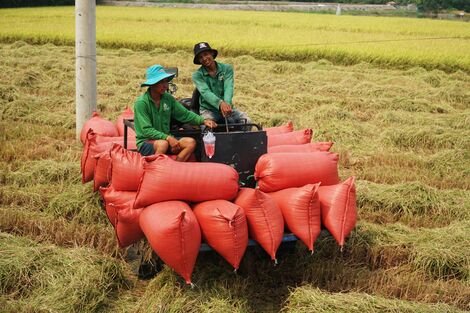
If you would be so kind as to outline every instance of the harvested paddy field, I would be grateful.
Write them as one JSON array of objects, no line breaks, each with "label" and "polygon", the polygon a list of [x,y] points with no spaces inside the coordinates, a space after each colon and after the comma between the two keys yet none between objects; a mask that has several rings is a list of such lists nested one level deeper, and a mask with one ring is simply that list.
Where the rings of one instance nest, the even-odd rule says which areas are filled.
[{"label": "harvested paddy field", "polygon": [[[167,267],[151,280],[138,280],[124,259],[127,250],[118,248],[113,230],[90,183],[81,185],[79,164],[82,146],[75,138],[75,56],[73,47],[50,44],[36,45],[16,41],[0,44],[0,303],[4,312],[383,312],[462,312],[470,310],[470,133],[470,76],[463,70],[447,72],[415,66],[404,69],[379,68],[364,62],[349,66],[335,65],[327,60],[296,62],[259,60],[249,55],[219,56],[220,61],[234,64],[236,73],[235,104],[263,126],[275,126],[292,119],[296,129],[314,128],[314,141],[335,141],[332,150],[340,154],[340,176],[344,179],[354,174],[357,178],[358,223],[342,251],[329,235],[319,238],[312,256],[300,242],[292,250],[281,253],[277,267],[257,248],[248,249],[237,275],[218,254],[200,254],[193,275],[194,288],[190,288]],[[113,120],[144,91],[139,88],[147,66],[157,63],[180,68],[176,97],[188,97],[192,91],[192,54],[186,51],[160,48],[147,51],[99,48],[97,54],[98,108],[104,118]]]}]

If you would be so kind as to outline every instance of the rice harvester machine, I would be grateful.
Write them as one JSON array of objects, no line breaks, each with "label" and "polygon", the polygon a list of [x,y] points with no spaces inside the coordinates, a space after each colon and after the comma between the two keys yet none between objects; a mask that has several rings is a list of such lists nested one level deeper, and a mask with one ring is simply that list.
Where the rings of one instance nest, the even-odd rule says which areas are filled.
[{"label": "rice harvester machine", "polygon": [[[201,127],[181,124],[176,121],[172,121],[171,130],[171,134],[175,137],[191,137],[195,139],[197,143],[197,147],[195,153],[196,160],[200,162],[213,162],[226,164],[234,168],[239,173],[239,182],[240,186],[253,188],[257,185],[254,179],[254,172],[255,166],[258,160],[262,155],[267,153],[267,137],[266,133],[259,124],[250,123],[223,124],[212,130],[215,137],[215,150],[213,155],[208,155],[208,151],[204,147],[203,138],[205,131]],[[184,98],[178,100],[183,106],[199,115],[199,91],[195,89],[191,98]],[[127,149],[128,133],[128,127],[134,129],[134,123],[132,119],[124,119],[124,148]],[[297,237],[290,233],[284,235],[282,243],[293,243],[297,241]],[[178,88],[173,82],[169,82],[169,93],[174,94]],[[165,68],[165,72],[178,75],[178,67]],[[200,250],[201,252],[213,250],[209,245],[202,243]],[[254,246],[258,244],[250,238],[248,246]],[[148,264],[142,264],[140,266],[148,266]],[[143,270],[139,267],[139,273]]]}]

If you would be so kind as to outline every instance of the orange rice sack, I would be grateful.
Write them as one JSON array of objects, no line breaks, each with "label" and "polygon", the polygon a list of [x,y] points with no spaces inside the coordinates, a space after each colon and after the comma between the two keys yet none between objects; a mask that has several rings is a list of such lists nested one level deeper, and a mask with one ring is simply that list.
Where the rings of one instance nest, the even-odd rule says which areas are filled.
[{"label": "orange rice sack", "polygon": [[312,129],[306,129],[281,134],[273,135],[268,135],[268,147],[280,145],[286,145],[305,144],[310,142],[312,138],[313,133]]},{"label": "orange rice sack", "polygon": [[336,240],[340,246],[344,246],[345,239],[350,233],[355,226],[357,217],[356,200],[355,177],[351,177],[344,181],[336,185],[326,186],[320,186],[318,192],[321,205],[322,221],[325,226]]},{"label": "orange rice sack", "polygon": [[134,206],[135,208],[144,207],[159,202],[171,200],[180,200],[194,202],[198,202],[217,199],[231,200],[235,198],[239,189],[238,182],[238,174],[234,168],[224,164],[206,162],[179,162],[171,160],[168,156],[160,154],[144,158],[144,173],[138,191]]},{"label": "orange rice sack", "polygon": [[82,152],[81,161],[82,184],[90,181],[93,179],[95,166],[97,161],[94,156],[104,152],[109,152],[112,147],[113,142],[109,142],[99,143],[96,142],[96,135],[90,128],[90,132],[87,134],[87,138]]},{"label": "orange rice sack", "polygon": [[[97,135],[96,138],[96,142],[98,143],[102,143],[111,142],[121,144],[119,145],[124,146],[124,138],[123,136],[111,137],[99,135]],[[137,149],[135,137],[134,139],[130,138],[128,138],[127,147],[127,149]]]},{"label": "orange rice sack", "polygon": [[258,187],[264,192],[272,192],[283,189],[303,186],[307,184],[312,184],[320,182],[324,185],[333,185],[339,183],[338,168],[338,154],[329,152],[311,152],[309,153],[275,153],[262,155],[259,159],[255,167],[255,178],[258,182]]},{"label": "orange rice sack", "polygon": [[191,277],[199,250],[201,243],[201,231],[195,216],[189,205],[181,201],[167,201],[154,204],[144,208],[140,216],[140,226],[152,248],[163,261],[185,279],[186,283],[191,284]]},{"label": "orange rice sack", "polygon": [[[97,160],[93,157],[96,155],[106,151],[110,151],[114,143],[121,145],[123,145],[123,142],[120,138],[122,137],[107,137],[109,138],[114,138],[108,142],[107,139],[103,139],[104,137],[94,133],[91,128],[87,134],[87,138],[83,149],[81,159],[81,163],[82,183],[85,183],[93,179],[94,171]],[[135,147],[135,141],[134,144]]]},{"label": "orange rice sack", "polygon": [[111,184],[110,186],[106,187],[100,187],[99,190],[103,201],[107,216],[112,225],[115,226],[116,222],[117,214],[115,206],[111,206],[111,204],[122,205],[120,204],[131,203],[135,200],[136,192],[122,191],[116,191]]},{"label": "orange rice sack", "polygon": [[115,190],[124,191],[137,191],[143,174],[143,158],[140,153],[124,149],[121,145],[115,144],[110,151],[111,165],[111,181]]},{"label": "orange rice sack", "polygon": [[276,146],[268,147],[268,153],[299,153],[308,152],[325,151],[329,151],[333,144],[333,142],[314,142],[312,143],[303,144],[297,145],[280,145]]},{"label": "orange rice sack", "polygon": [[92,116],[83,126],[80,135],[80,139],[83,144],[85,143],[88,131],[91,129],[97,134],[105,136],[109,136],[113,137],[119,135],[118,131],[115,125],[110,121],[104,119],[100,117],[100,116],[97,112],[93,112]]},{"label": "orange rice sack", "polygon": [[282,125],[280,126],[263,128],[264,131],[266,131],[266,135],[268,136],[286,133],[292,132],[294,128],[293,125],[292,121],[289,121],[286,125]]},{"label": "orange rice sack", "polygon": [[[124,136],[124,119],[134,119],[134,114],[132,110],[128,107],[126,107],[126,108],[118,117],[116,121],[116,127],[118,131],[119,136]],[[136,135],[134,130],[133,129],[128,127],[128,138],[135,140]]]},{"label": "orange rice sack", "polygon": [[284,227],[284,221],[281,210],[274,199],[272,197],[258,189],[245,188],[241,188],[234,203],[244,209],[247,220],[248,228],[250,237],[259,243],[262,248],[270,255],[272,260],[276,260],[276,252],[283,239]]},{"label": "orange rice sack", "polygon": [[110,153],[107,151],[101,153],[94,156],[96,160],[96,165],[94,169],[94,173],[93,178],[94,181],[93,186],[93,191],[97,191],[100,187],[108,185],[110,180],[111,174],[111,162]]},{"label": "orange rice sack", "polygon": [[[196,157],[194,153],[192,153],[186,161],[187,162],[197,162],[197,161]],[[171,159],[176,161],[177,157],[177,155],[168,155],[169,159],[170,157]]]},{"label": "orange rice sack", "polygon": [[281,209],[285,221],[289,230],[303,242],[311,252],[314,248],[314,243],[321,231],[321,212],[318,191],[320,184],[317,184],[311,184],[298,188],[290,188],[271,193],[268,194],[273,197]]},{"label": "orange rice sack", "polygon": [[132,209],[132,201],[121,204],[117,204],[111,203],[110,206],[113,207],[117,215],[115,229],[116,236],[118,240],[119,246],[123,248],[135,243],[145,236],[141,229],[139,221],[139,218],[143,210],[142,208],[138,209]]},{"label": "orange rice sack", "polygon": [[242,208],[235,204],[225,200],[213,200],[199,203],[193,206],[193,210],[199,223],[204,238],[207,243],[236,269],[238,269],[241,260],[244,254],[248,244],[248,230],[245,213]]}]

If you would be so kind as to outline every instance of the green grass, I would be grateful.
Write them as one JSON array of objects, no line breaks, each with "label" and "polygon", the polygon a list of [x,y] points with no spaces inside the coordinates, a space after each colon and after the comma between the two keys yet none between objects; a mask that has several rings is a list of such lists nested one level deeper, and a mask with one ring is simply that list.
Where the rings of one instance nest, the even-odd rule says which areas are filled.
[{"label": "green grass", "polygon": [[[338,66],[325,59],[307,62],[273,62],[221,50],[218,60],[233,63],[236,71],[235,104],[263,126],[280,125],[291,119],[297,129],[314,128],[314,140],[334,140],[333,151],[340,153],[340,174],[343,179],[355,174],[357,181],[359,221],[342,253],[332,237],[321,237],[312,256],[300,242],[291,252],[280,252],[278,266],[274,266],[262,250],[249,248],[237,275],[221,257],[211,253],[199,256],[192,279],[196,287],[188,287],[169,267],[148,282],[127,278],[132,265],[121,262],[127,251],[117,247],[114,232],[89,183],[81,185],[79,163],[82,146],[75,138],[75,110],[74,49],[68,46],[34,45],[21,41],[10,44],[0,44],[0,218],[0,231],[10,234],[0,236],[0,273],[19,273],[0,281],[6,285],[0,294],[0,305],[8,312],[36,311],[145,312],[299,312],[316,310],[345,311],[354,304],[362,311],[386,310],[428,312],[468,310],[470,294],[469,216],[470,190],[469,118],[470,114],[470,77],[463,69],[450,73],[416,67],[405,69],[383,69],[364,62],[351,66]],[[194,89],[189,75],[196,69],[190,52],[158,48],[143,52],[125,45],[117,49],[98,49],[98,109],[103,117],[113,120],[144,91],[139,88],[147,66],[156,63],[180,68],[177,97],[188,97]],[[63,281],[68,281],[77,291],[71,294]],[[18,251],[7,257],[2,251]]]},{"label": "green grass", "polygon": [[[151,51],[156,48],[163,48],[173,52],[180,50],[191,51],[194,44],[199,41],[209,41],[225,55],[235,56],[250,55],[265,59],[274,60],[307,61],[327,59],[337,64],[358,64],[365,62],[376,64],[383,67],[406,68],[417,66],[448,71],[470,71],[470,58],[467,52],[470,48],[470,26],[464,22],[401,18],[344,16],[323,15],[303,13],[237,11],[218,10],[149,8],[128,7],[124,10],[120,7],[97,6],[97,42],[101,47],[120,48]],[[60,8],[4,9],[0,11],[0,40],[4,42],[24,41],[43,44],[50,42],[59,45],[74,45],[74,12],[72,6]],[[41,78],[39,73],[29,72],[30,77],[34,79]],[[20,49],[17,53],[20,56],[26,52]]]}]

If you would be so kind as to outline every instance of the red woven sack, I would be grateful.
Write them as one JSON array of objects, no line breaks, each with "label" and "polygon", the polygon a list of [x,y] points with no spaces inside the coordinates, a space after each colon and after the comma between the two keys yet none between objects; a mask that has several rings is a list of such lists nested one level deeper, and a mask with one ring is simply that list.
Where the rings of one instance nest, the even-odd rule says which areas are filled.
[{"label": "red woven sack", "polygon": [[272,260],[276,260],[276,252],[283,238],[284,228],[284,221],[281,210],[274,199],[258,189],[242,188],[239,192],[237,197],[234,202],[237,205],[244,209],[247,220],[248,228],[250,237],[259,243],[262,248],[270,255]]},{"label": "red woven sack", "polygon": [[139,218],[143,210],[142,208],[138,209],[132,209],[132,202],[127,202],[122,204],[117,204],[111,203],[110,206],[113,207],[117,215],[115,228],[116,236],[118,240],[119,246],[122,248],[126,247],[138,241],[145,236],[141,229],[139,221]]},{"label": "red woven sack", "polygon": [[109,152],[106,151],[101,153],[94,156],[96,160],[96,165],[94,169],[94,173],[93,178],[94,182],[93,187],[93,191],[98,191],[99,187],[108,185],[110,180],[111,174],[111,160]]},{"label": "red woven sack", "polygon": [[318,194],[318,189],[320,184],[311,184],[298,188],[289,188],[268,194],[273,197],[281,209],[285,221],[290,231],[302,241],[311,252],[314,248],[314,243],[321,231],[321,212]]},{"label": "red woven sack", "polygon": [[[111,137],[99,135],[96,136],[96,141],[97,143],[101,143],[112,142],[120,144],[122,146],[124,146],[124,138],[123,136]],[[135,138],[128,138],[127,147],[127,149],[137,149],[136,142]]]},{"label": "red woven sack", "polygon": [[266,135],[268,136],[286,133],[294,131],[293,130],[293,125],[292,121],[289,121],[286,125],[282,125],[280,126],[263,128],[264,131],[266,131]]},{"label": "red woven sack", "polygon": [[336,240],[340,246],[344,246],[345,239],[350,233],[355,226],[357,213],[356,208],[356,200],[355,177],[350,177],[345,181],[336,185],[328,186],[321,186],[318,192],[321,205],[322,221],[325,226]]},{"label": "red woven sack", "polygon": [[286,145],[305,144],[311,142],[313,132],[312,129],[306,129],[281,134],[273,135],[268,135],[268,147],[280,145]]},{"label": "red woven sack", "polygon": [[94,171],[96,164],[96,160],[94,156],[104,152],[108,151],[112,148],[113,142],[109,142],[99,143],[96,142],[96,135],[91,129],[87,135],[87,136],[81,158],[81,162],[82,184],[90,181],[93,179]]},{"label": "red woven sack", "polygon": [[140,217],[140,225],[148,241],[153,249],[163,261],[185,279],[186,283],[190,284],[192,274],[201,243],[201,232],[196,218],[190,207],[185,202],[179,201],[168,201],[155,204],[145,207]]},{"label": "red woven sack", "polygon": [[200,225],[203,237],[208,244],[226,260],[230,264],[237,270],[248,244],[248,231],[245,213],[241,207],[225,200],[213,200],[200,203],[193,206],[193,210]]},{"label": "red woven sack", "polygon": [[324,185],[333,185],[339,183],[338,168],[338,154],[329,152],[311,152],[309,153],[281,153],[265,154],[260,157],[255,167],[255,178],[258,182],[259,188],[264,192],[272,192],[288,188],[299,187],[320,182]]},{"label": "red woven sack", "polygon": [[199,202],[209,200],[220,199],[231,200],[236,197],[238,190],[238,174],[235,169],[227,165],[215,163],[179,162],[171,160],[168,156],[159,154],[144,158],[144,173],[138,191],[134,208],[144,207],[159,202],[170,200],[184,200],[192,202]]},{"label": "red woven sack", "polygon": [[93,157],[96,155],[106,151],[110,151],[114,143],[121,145],[123,145],[123,141],[119,139],[113,139],[110,141],[106,141],[103,136],[98,135],[90,129],[88,133],[82,153],[81,159],[81,163],[82,183],[85,183],[93,179],[94,171],[96,164],[96,159]]},{"label": "red woven sack", "polygon": [[[134,119],[134,114],[132,110],[128,107],[126,107],[126,108],[118,117],[116,121],[116,127],[118,131],[119,136],[124,136],[124,119]],[[136,135],[134,130],[128,127],[128,138],[131,138],[135,140]]]},{"label": "red woven sack", "polygon": [[88,131],[91,129],[95,132],[94,133],[106,136],[119,136],[118,131],[115,125],[111,122],[100,117],[97,112],[93,112],[92,117],[83,125],[80,136],[80,139],[83,144],[85,143]]},{"label": "red woven sack", "polygon": [[143,174],[143,159],[140,153],[127,150],[119,145],[115,144],[111,150],[110,154],[111,160],[111,181],[115,190],[124,191],[137,191]]},{"label": "red woven sack", "polygon": [[103,201],[107,216],[112,225],[115,226],[116,224],[116,220],[117,216],[116,207],[110,205],[110,204],[121,205],[127,203],[131,203],[135,200],[136,192],[120,191],[116,191],[111,184],[110,186],[106,187],[100,187],[99,190]]},{"label": "red woven sack", "polygon": [[273,146],[268,148],[268,153],[299,153],[308,152],[325,151],[329,151],[331,147],[333,144],[333,142],[312,142],[314,143],[310,143],[298,145],[283,145]]},{"label": "red woven sack", "polygon": [[[197,162],[197,161],[196,157],[194,153],[192,153],[186,161],[187,162]],[[173,155],[168,155],[172,160],[176,160],[177,159],[177,155],[175,155],[171,154]]]}]

